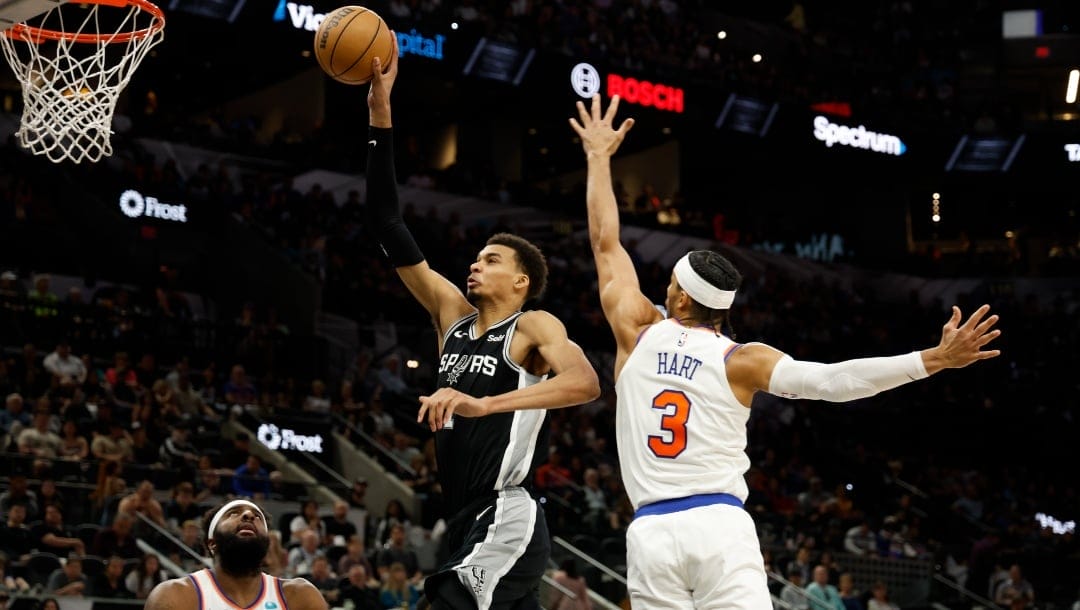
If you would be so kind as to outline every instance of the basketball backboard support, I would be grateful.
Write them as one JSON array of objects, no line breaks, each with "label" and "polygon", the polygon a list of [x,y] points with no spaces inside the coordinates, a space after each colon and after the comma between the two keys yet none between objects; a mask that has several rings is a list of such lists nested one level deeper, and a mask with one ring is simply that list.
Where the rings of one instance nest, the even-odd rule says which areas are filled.
[{"label": "basketball backboard support", "polygon": [[64,4],[69,0],[0,0],[0,31],[6,30],[14,25],[25,21],[60,5]]}]

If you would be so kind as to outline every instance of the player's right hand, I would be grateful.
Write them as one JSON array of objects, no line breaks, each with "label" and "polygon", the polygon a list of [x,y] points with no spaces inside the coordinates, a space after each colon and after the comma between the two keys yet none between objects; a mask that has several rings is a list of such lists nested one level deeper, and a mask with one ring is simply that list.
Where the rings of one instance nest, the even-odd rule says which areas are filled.
[{"label": "player's right hand", "polygon": [[600,95],[594,95],[591,102],[591,110],[587,112],[583,102],[579,101],[576,104],[580,121],[574,118],[569,119],[570,125],[581,139],[583,148],[588,157],[610,157],[616,152],[628,132],[634,126],[634,118],[625,119],[617,130],[612,128],[614,118],[618,108],[620,99],[618,95],[613,96],[606,112],[601,113]]}]

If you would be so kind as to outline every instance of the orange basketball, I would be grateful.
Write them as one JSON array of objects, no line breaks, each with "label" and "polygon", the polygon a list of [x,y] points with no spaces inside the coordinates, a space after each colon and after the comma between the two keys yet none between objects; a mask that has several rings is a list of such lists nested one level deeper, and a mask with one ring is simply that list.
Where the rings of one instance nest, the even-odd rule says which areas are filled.
[{"label": "orange basketball", "polygon": [[345,6],[328,13],[315,34],[314,47],[316,57],[322,69],[334,79],[347,84],[365,84],[372,78],[372,60],[378,56],[384,68],[389,64],[394,48],[393,34],[380,16],[367,8],[359,6]]}]

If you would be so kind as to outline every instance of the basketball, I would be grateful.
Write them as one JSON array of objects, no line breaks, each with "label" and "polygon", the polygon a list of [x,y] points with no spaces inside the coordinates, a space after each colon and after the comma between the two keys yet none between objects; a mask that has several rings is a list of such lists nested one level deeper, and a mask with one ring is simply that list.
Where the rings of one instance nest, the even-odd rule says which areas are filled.
[{"label": "basketball", "polygon": [[314,43],[316,57],[321,67],[326,73],[339,82],[356,85],[367,83],[372,77],[372,60],[378,56],[384,68],[389,64],[394,48],[393,34],[380,16],[367,8],[359,6],[345,6],[328,13],[316,32]]}]

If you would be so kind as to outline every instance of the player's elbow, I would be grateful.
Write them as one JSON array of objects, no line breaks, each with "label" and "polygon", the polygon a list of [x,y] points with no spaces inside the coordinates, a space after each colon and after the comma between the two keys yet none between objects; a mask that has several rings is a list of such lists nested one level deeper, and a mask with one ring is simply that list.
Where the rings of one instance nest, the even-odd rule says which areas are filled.
[{"label": "player's elbow", "polygon": [[595,400],[600,397],[601,391],[598,376],[595,370],[592,366],[584,366],[582,372],[579,387],[581,395],[581,404],[587,403]]}]

